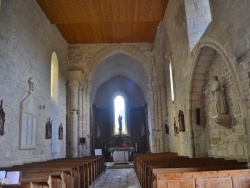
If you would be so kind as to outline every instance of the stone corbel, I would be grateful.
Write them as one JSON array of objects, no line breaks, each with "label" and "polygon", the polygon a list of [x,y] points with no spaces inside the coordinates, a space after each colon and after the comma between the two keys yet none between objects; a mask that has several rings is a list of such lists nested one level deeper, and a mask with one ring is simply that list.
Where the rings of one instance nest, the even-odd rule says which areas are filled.
[{"label": "stone corbel", "polygon": [[213,120],[217,123],[227,128],[230,128],[232,119],[231,115],[227,114],[220,114],[217,116],[213,116],[212,119]]}]

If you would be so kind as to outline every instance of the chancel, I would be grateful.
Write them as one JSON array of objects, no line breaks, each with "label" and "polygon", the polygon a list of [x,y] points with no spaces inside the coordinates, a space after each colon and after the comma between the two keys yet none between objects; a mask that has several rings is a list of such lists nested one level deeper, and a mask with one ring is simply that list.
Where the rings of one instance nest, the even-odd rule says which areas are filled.
[{"label": "chancel", "polygon": [[[7,172],[20,172],[19,184],[23,187],[96,187],[102,186],[96,182],[112,176],[113,180],[107,179],[105,185],[112,187],[229,187],[250,187],[249,165],[250,159],[250,0],[83,0],[0,0],[0,161],[0,187],[7,182]],[[126,177],[117,178],[118,168],[130,168]],[[110,181],[116,184],[119,180],[120,185],[111,185]]]}]

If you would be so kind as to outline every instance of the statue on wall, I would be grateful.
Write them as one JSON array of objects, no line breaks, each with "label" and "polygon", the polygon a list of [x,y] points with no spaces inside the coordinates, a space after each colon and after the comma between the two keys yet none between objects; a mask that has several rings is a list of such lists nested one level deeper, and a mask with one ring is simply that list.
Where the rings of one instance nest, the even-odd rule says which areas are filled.
[{"label": "statue on wall", "polygon": [[224,89],[221,85],[219,81],[217,76],[213,76],[213,81],[214,81],[212,85],[211,91],[213,96],[214,102],[215,107],[217,116],[219,116],[221,114],[226,114],[226,106],[224,93]]},{"label": "statue on wall", "polygon": [[140,124],[141,128],[141,136],[145,136],[145,127],[143,123]]},{"label": "statue on wall", "polygon": [[212,117],[213,120],[221,125],[227,127],[225,128],[230,128],[232,118],[231,115],[227,114],[226,101],[225,95],[224,93],[224,89],[223,85],[221,85],[220,81],[219,81],[217,76],[213,76],[213,81],[214,81],[211,87],[211,92],[213,97],[214,105],[216,113],[216,114],[217,115]]},{"label": "statue on wall", "polygon": [[176,121],[174,116],[174,134],[175,136],[180,133],[179,132],[177,125],[176,127]]},{"label": "statue on wall", "polygon": [[3,136],[4,134],[4,129],[5,117],[5,113],[4,113],[2,105],[3,101],[2,99],[0,102],[0,135]]},{"label": "statue on wall", "polygon": [[32,93],[30,92],[34,90],[34,82],[32,82],[32,78],[31,76],[28,80],[29,88],[29,93]]},{"label": "statue on wall", "polygon": [[62,123],[61,123],[58,129],[58,139],[61,140],[63,139],[63,128]]},{"label": "statue on wall", "polygon": [[99,138],[100,138],[101,134],[101,131],[99,123],[96,130],[96,137]]},{"label": "statue on wall", "polygon": [[46,130],[45,129],[46,133],[45,138],[47,139],[51,139],[52,133],[52,119],[50,122],[50,118],[49,118],[46,124],[46,128],[45,126]]},{"label": "statue on wall", "polygon": [[179,124],[179,131],[181,132],[185,132],[185,126],[184,115],[183,111],[179,110],[178,118]]}]

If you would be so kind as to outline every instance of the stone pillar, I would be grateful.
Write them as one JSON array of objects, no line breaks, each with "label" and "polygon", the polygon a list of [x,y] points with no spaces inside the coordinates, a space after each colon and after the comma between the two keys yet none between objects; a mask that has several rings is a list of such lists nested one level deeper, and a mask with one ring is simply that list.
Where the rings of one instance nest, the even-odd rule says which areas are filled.
[{"label": "stone pillar", "polygon": [[71,97],[71,120],[70,133],[71,131],[70,138],[70,157],[78,157],[78,99],[79,81],[78,80],[74,80],[69,83],[70,88],[71,92],[70,91]]},{"label": "stone pillar", "polygon": [[90,130],[90,95],[91,85],[89,82],[88,84],[84,83],[83,85],[82,96],[82,107],[83,105],[82,112],[82,123],[83,121],[82,128],[82,136],[85,137],[85,141],[86,141],[85,145],[83,145],[83,155],[90,155],[91,151],[90,152],[91,147],[90,143],[91,139]]}]

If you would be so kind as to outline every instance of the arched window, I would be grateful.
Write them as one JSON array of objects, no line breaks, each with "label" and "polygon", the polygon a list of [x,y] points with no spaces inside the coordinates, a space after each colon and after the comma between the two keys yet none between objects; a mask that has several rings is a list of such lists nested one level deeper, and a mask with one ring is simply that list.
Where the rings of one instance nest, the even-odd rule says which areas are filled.
[{"label": "arched window", "polygon": [[169,66],[170,78],[171,94],[172,102],[174,102],[174,93],[173,80],[172,70],[172,66],[170,62]]},{"label": "arched window", "polygon": [[58,102],[58,61],[57,56],[55,52],[52,53],[51,62],[51,98],[56,102]]},{"label": "arched window", "polygon": [[211,15],[209,0],[185,0],[185,6],[187,22],[187,26],[189,42],[190,50],[191,51],[197,43],[207,28],[207,27],[212,20]]},{"label": "arched window", "polygon": [[[127,135],[128,131],[127,130],[126,113],[125,102],[124,97],[120,96],[122,95],[117,95],[114,100],[114,128],[113,133],[114,135],[118,135],[120,134],[119,130],[121,127],[121,134],[123,135]],[[119,126],[119,119],[121,122],[122,127]]]}]

